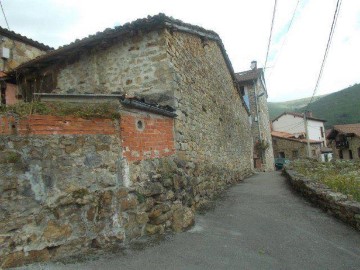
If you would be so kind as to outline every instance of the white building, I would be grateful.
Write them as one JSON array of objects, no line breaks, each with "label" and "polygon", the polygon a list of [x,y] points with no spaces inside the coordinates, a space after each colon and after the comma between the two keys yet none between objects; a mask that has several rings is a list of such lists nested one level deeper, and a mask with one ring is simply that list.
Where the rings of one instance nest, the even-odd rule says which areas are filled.
[{"label": "white building", "polygon": [[[272,121],[272,128],[274,131],[278,131],[290,133],[300,137],[306,137],[306,130],[304,122],[304,115],[299,113],[289,112],[285,112],[279,116]],[[313,117],[311,113],[308,113],[307,118],[307,123],[308,135],[310,140],[322,141],[322,146],[326,148],[326,136],[325,132],[324,125],[325,120]]]}]

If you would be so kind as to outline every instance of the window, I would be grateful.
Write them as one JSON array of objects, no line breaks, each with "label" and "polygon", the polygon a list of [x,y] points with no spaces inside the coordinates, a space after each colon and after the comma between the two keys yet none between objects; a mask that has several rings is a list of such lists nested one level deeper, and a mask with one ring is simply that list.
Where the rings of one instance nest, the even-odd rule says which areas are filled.
[{"label": "window", "polygon": [[353,155],[352,150],[349,150],[349,158],[352,159],[353,159]]},{"label": "window", "polygon": [[322,127],[320,127],[321,137],[324,138],[324,128]]},{"label": "window", "polygon": [[285,153],[283,152],[279,152],[278,156],[279,154],[279,158],[285,158]]},{"label": "window", "polygon": [[313,157],[316,156],[316,150],[312,150],[312,155]]},{"label": "window", "polygon": [[339,152],[339,158],[342,159],[343,159],[343,154],[342,150],[339,150],[338,154]]},{"label": "window", "polygon": [[297,159],[299,155],[299,154],[298,150],[294,150],[293,152],[292,150],[292,155],[293,159]]},{"label": "window", "polygon": [[240,91],[242,96],[246,95],[245,94],[245,90],[244,86],[240,86]]}]

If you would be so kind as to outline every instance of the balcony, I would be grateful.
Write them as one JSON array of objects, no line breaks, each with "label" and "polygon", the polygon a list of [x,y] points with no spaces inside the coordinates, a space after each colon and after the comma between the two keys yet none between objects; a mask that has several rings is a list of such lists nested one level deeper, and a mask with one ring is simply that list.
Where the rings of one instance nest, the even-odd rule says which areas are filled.
[{"label": "balcony", "polygon": [[336,148],[338,149],[342,149],[349,148],[349,142],[346,140],[342,140],[344,141],[336,141]]}]

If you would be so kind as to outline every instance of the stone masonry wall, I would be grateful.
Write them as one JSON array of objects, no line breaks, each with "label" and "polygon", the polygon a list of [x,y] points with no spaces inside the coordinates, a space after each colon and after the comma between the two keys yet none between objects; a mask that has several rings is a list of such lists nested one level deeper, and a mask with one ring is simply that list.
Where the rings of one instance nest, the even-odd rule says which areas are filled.
[{"label": "stone masonry wall", "polygon": [[45,51],[43,51],[30,45],[23,43],[24,42],[15,41],[9,38],[4,36],[3,39],[5,40],[1,43],[2,47],[3,47],[10,49],[10,57],[9,59],[5,59],[1,58],[0,61],[0,70],[7,71],[9,71],[15,68],[19,65],[23,63],[33,59],[45,53]]},{"label": "stone masonry wall", "polygon": [[303,176],[295,171],[285,168],[284,173],[287,177],[292,187],[303,196],[322,209],[338,218],[344,222],[355,228],[356,230],[360,231],[360,202],[354,201],[351,197],[338,192],[335,192],[323,184],[307,179]]},{"label": "stone masonry wall", "polygon": [[[307,156],[307,147],[306,143],[279,138],[275,137],[273,137],[273,142],[274,156],[275,158],[279,157],[279,152],[284,152],[285,154],[285,158],[291,160],[299,158],[306,158]],[[314,150],[316,154],[311,157],[318,159],[320,158],[321,150],[320,152],[321,145],[319,144],[310,144],[310,148],[311,152]],[[293,152],[294,151],[298,151],[298,157],[294,157]]]},{"label": "stone masonry wall", "polygon": [[[261,169],[266,171],[270,171],[274,170],[274,161],[273,148],[271,134],[269,114],[268,110],[266,94],[262,96],[257,98],[258,107],[259,111],[257,112],[255,96],[265,92],[265,90],[262,85],[259,79],[256,82],[256,90],[253,84],[246,84],[248,91],[249,95],[250,109],[252,116],[252,127],[251,127],[254,144],[260,139],[259,131],[260,130],[262,140],[264,140],[268,143],[268,147],[263,150],[263,164]],[[254,149],[255,153],[258,157],[262,157],[259,149]],[[255,116],[258,116],[258,121],[255,121]]]},{"label": "stone masonry wall", "polygon": [[[90,120],[67,117],[33,115],[29,118],[1,117],[0,123],[0,267],[4,268],[17,266],[37,261],[51,260],[89,251],[89,250],[127,243],[138,236],[162,233],[167,229],[181,231],[194,223],[194,211],[185,199],[188,197],[183,188],[185,180],[191,178],[181,162],[175,163],[173,154],[158,148],[173,131],[172,121],[163,121],[163,117],[147,114],[126,112],[122,114],[120,122],[107,119],[94,119]],[[131,133],[136,123],[135,119],[144,122],[144,132],[148,129],[153,132],[147,132],[147,139],[139,137],[149,144],[156,156],[144,153],[134,159],[126,156],[128,149],[131,153],[138,148],[136,140],[128,141],[125,135]],[[159,131],[164,131],[165,136],[159,135]],[[126,148],[122,147],[122,138]]]},{"label": "stone masonry wall", "polygon": [[116,41],[109,47],[99,47],[88,50],[84,49],[78,56],[69,59],[64,62],[60,62],[42,71],[43,74],[53,73],[54,80],[53,93],[66,94],[80,94],[89,93],[104,94],[119,93],[126,94],[130,96],[139,95],[143,97],[147,97],[147,101],[154,101],[158,103],[172,105],[173,94],[168,84],[169,70],[164,37],[163,30],[146,33],[140,33],[135,36]]},{"label": "stone masonry wall", "polygon": [[[347,149],[342,149],[344,159],[350,159],[349,149],[350,150],[352,151],[353,159],[360,159],[360,138],[356,137],[350,137],[352,138],[347,138],[349,143],[349,148]],[[335,141],[332,141],[329,145],[333,150],[333,157],[337,159],[339,159],[339,149],[336,148],[336,144]]]},{"label": "stone masonry wall", "polygon": [[[175,31],[171,33],[166,31],[166,39],[168,56],[170,60],[173,79],[169,84],[175,89],[175,101],[178,116],[175,121],[175,135],[177,155],[179,159],[192,163],[197,168],[198,174],[204,176],[204,182],[207,175],[218,175],[205,185],[209,185],[208,193],[217,194],[216,190],[221,189],[228,182],[234,182],[251,173],[251,151],[252,143],[247,113],[232,80],[230,73],[225,63],[223,56],[217,43],[213,41],[205,41],[197,36]],[[204,165],[208,166],[208,170],[204,170]]]}]

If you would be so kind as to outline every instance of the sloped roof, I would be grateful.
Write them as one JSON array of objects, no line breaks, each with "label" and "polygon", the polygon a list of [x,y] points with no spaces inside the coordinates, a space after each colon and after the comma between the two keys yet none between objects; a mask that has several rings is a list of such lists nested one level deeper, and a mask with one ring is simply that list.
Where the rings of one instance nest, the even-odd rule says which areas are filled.
[{"label": "sloped roof", "polygon": [[[307,143],[307,140],[305,139],[296,138],[294,134],[289,133],[285,132],[273,131],[271,133],[272,137],[274,137],[287,140],[294,141],[302,143]],[[313,140],[309,139],[309,143],[314,144],[322,143],[322,141],[317,140]]]},{"label": "sloped roof", "polygon": [[27,37],[4,28],[0,27],[0,35],[8,37],[8,38],[16,40],[32,46],[44,51],[54,50],[53,49],[53,48],[42,43],[36,41],[32,39]]},{"label": "sloped roof", "polygon": [[327,136],[327,139],[331,139],[335,138],[338,133],[343,134],[346,136],[355,136],[360,137],[360,123],[356,123],[358,124],[351,124],[339,125],[335,125],[331,131]]},{"label": "sloped roof", "polygon": [[[303,113],[289,112],[285,112],[281,114],[271,121],[273,122],[277,120],[281,117],[285,115],[291,115],[297,117],[304,118],[304,114]],[[310,116],[307,116],[307,119],[310,120],[318,121],[322,122],[326,122],[326,120]]]},{"label": "sloped roof", "polygon": [[241,72],[235,74],[236,78],[237,79],[239,83],[249,81],[253,81],[251,80],[258,79],[263,74],[263,70],[262,68],[258,68],[260,69],[249,70]]}]

